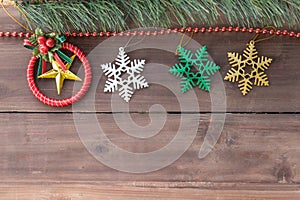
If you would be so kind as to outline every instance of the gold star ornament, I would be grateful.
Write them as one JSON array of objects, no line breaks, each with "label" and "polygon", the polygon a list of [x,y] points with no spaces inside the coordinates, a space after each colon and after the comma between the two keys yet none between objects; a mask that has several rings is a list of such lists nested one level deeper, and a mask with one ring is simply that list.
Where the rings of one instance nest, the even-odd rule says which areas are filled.
[{"label": "gold star ornament", "polygon": [[63,84],[65,79],[70,80],[78,81],[82,81],[81,79],[69,70],[76,56],[77,55],[73,55],[71,58],[72,62],[66,64],[66,69],[64,72],[62,69],[57,62],[58,61],[52,61],[52,67],[54,68],[45,73],[37,77],[40,78],[48,78],[48,79],[52,78],[54,79],[55,77],[57,90],[58,95],[60,95]]}]

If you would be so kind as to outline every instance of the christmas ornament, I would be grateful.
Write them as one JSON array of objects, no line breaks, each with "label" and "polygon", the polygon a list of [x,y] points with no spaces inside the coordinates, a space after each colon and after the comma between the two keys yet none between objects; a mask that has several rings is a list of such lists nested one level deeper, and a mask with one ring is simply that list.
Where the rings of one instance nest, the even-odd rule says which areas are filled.
[{"label": "christmas ornament", "polygon": [[[119,95],[128,103],[130,99],[134,92],[134,90],[148,87],[148,84],[143,76],[139,74],[143,71],[143,69],[145,64],[145,60],[135,59],[131,62],[129,56],[125,52],[124,47],[119,47],[119,53],[116,58],[114,63],[110,63],[102,64],[101,67],[108,79],[105,84],[104,92],[113,92],[118,89]],[[127,78],[123,78],[122,75],[126,72]]]},{"label": "christmas ornament", "polygon": [[72,62],[66,64],[66,71],[63,71],[60,67],[57,61],[52,61],[52,67],[54,68],[45,73],[37,77],[40,78],[52,78],[56,79],[56,83],[58,95],[60,95],[61,90],[65,79],[77,81],[81,81],[81,79],[70,71],[69,69],[70,69],[72,63],[76,56],[76,54],[74,54],[71,58]]},{"label": "christmas ornament", "polygon": [[[44,34],[40,29],[36,29],[35,34],[28,39],[24,39],[24,47],[33,50],[33,55],[28,65],[27,74],[27,78],[29,86],[35,96],[41,101],[46,104],[50,106],[59,107],[71,105],[73,103],[82,98],[87,91],[90,85],[91,81],[91,70],[90,65],[84,53],[79,49],[75,46],[69,43],[65,42],[66,40],[64,36],[53,33],[48,34]],[[65,79],[82,81],[81,79],[74,74],[69,70],[76,56],[77,57],[81,61],[85,71],[85,75],[83,84],[80,90],[73,96],[69,98],[60,100],[58,99],[53,99],[46,96],[40,92],[35,83],[34,73],[35,69],[36,62],[38,62],[37,78],[56,78],[56,83],[58,95],[61,93],[62,86]],[[52,65],[52,69],[46,72],[47,62],[50,62]],[[69,51],[74,54],[71,58],[66,55],[63,51]]]},{"label": "christmas ornament", "polygon": [[[266,76],[265,71],[269,66],[273,59],[262,56],[260,58],[257,51],[255,47],[255,40],[251,40],[248,46],[244,51],[243,56],[238,53],[234,53],[228,52],[228,58],[229,62],[232,67],[228,72],[226,77],[223,79],[232,82],[239,82],[238,86],[243,95],[249,94],[248,93],[252,89],[252,85],[261,86],[269,86],[269,83],[267,75]],[[250,68],[250,72],[246,71]]]},{"label": "christmas ornament", "polygon": [[[181,77],[182,79],[181,84],[182,88],[182,92],[184,93],[189,90],[196,86],[197,86],[203,90],[210,91],[210,81],[209,77],[217,72],[221,68],[211,61],[208,60],[208,54],[206,46],[204,46],[196,51],[195,55],[189,50],[186,49],[179,45],[177,49],[180,63],[173,66],[169,71],[169,72],[177,77]],[[193,66],[195,66],[196,70],[194,73],[192,70]]]}]

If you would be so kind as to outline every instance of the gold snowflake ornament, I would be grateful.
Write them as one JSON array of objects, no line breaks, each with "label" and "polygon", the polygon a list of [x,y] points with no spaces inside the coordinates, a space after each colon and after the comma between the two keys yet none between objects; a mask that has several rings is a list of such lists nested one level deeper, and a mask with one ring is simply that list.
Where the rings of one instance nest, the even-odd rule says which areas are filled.
[{"label": "gold snowflake ornament", "polygon": [[[255,47],[255,42],[252,40],[249,45],[244,51],[243,55],[236,53],[228,52],[228,60],[232,68],[228,71],[227,76],[223,79],[232,82],[239,82],[238,86],[244,96],[252,89],[252,85],[261,86],[269,86],[268,76],[265,74],[265,70],[268,68],[271,63],[273,59],[265,57],[264,56],[258,57],[258,53]],[[250,69],[250,72],[247,72],[248,69]]]}]

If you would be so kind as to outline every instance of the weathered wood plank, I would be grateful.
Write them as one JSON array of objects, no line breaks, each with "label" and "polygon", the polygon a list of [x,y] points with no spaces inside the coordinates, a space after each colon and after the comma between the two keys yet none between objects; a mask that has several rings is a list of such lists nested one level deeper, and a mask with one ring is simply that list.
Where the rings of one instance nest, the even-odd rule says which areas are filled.
[{"label": "weathered wood plank", "polygon": [[[203,34],[195,34],[193,39],[201,44],[206,45],[211,56],[217,64],[221,65],[220,76],[212,76],[212,93],[207,93],[195,88],[201,112],[212,112],[211,106],[212,102],[211,97],[220,101],[227,100],[227,106],[226,111],[231,112],[299,112],[299,100],[300,96],[299,87],[300,83],[298,66],[299,60],[298,54],[299,50],[298,40],[282,36],[266,41],[257,44],[257,48],[261,55],[273,58],[273,63],[267,71],[270,82],[270,87],[266,88],[255,87],[246,97],[242,96],[236,84],[230,83],[222,80],[229,68],[226,56],[228,51],[242,52],[247,42],[252,38],[254,34],[244,33],[207,33]],[[0,55],[1,67],[0,94],[0,111],[19,111],[58,112],[71,111],[71,107],[62,109],[53,109],[38,102],[29,91],[26,80],[26,69],[31,53],[30,51],[23,48],[21,38],[0,38]],[[129,41],[128,37],[112,37],[105,41],[101,38],[71,38],[70,42],[76,44],[88,54],[95,46],[100,45],[100,52],[93,55],[92,63],[94,78],[89,95],[82,100],[82,105],[93,104],[97,112],[111,112],[111,94],[102,93],[106,78],[101,76],[100,64],[111,61],[117,53],[119,47]],[[164,71],[150,63],[160,63],[169,68],[179,61],[173,53],[180,37],[173,34],[156,37],[146,37],[142,42],[138,42],[135,46],[128,47],[128,51],[143,47],[145,48],[128,53],[133,58],[141,58],[146,59],[147,63],[144,74],[147,79],[151,80],[162,74],[171,86],[179,87],[180,80],[167,73],[167,67]],[[162,104],[168,112],[187,111],[180,109],[176,96],[182,96],[186,104],[195,100],[187,94],[183,95],[166,88],[162,80],[158,80],[160,84],[152,84],[149,88],[137,91],[130,104],[130,110],[138,112],[147,111],[152,104]],[[73,83],[67,82],[64,87],[63,96],[57,97],[54,80],[39,80],[38,84],[42,91],[53,98],[62,98],[72,95]],[[21,30],[0,10],[0,17],[1,21],[0,30],[4,31]],[[221,88],[221,82],[225,85],[226,95],[222,96],[216,87]],[[191,43],[187,47],[193,49],[201,47],[195,43]],[[217,101],[215,111],[224,111]],[[83,107],[81,111],[94,111],[90,108]],[[72,70],[76,73],[78,67],[74,66]],[[175,47],[170,49],[170,42]]]},{"label": "weathered wood plank", "polygon": [[[227,114],[226,121],[222,134],[212,152],[202,160],[197,157],[211,119],[209,114],[202,115],[197,135],[192,144],[188,149],[177,161],[163,169],[142,175],[119,172],[108,167],[96,160],[87,150],[79,138],[78,129],[74,125],[73,114],[0,114],[1,139],[0,146],[0,177],[3,182],[12,181],[129,181],[159,181],[184,182],[188,181],[197,182],[232,182],[285,183],[300,183],[299,169],[299,155],[300,151],[299,142],[299,132],[300,128],[299,115]],[[131,152],[141,153],[155,151],[170,143],[175,136],[178,129],[180,120],[185,115],[167,115],[167,120],[162,130],[156,135],[148,139],[142,139],[134,138],[121,131],[115,123],[112,114],[98,114],[97,118],[101,127],[110,141],[119,147]],[[80,114],[76,123],[84,123],[90,128],[79,134],[88,134],[92,133],[101,134],[94,127],[94,122],[89,121],[87,114]],[[132,114],[133,119],[138,125],[143,126],[150,122],[147,114]],[[98,155],[110,155],[110,149],[106,149],[99,141]],[[164,160],[174,155],[170,153],[156,156]],[[190,135],[187,128],[186,133],[186,138],[178,142],[183,145]],[[195,123],[195,117],[189,114],[189,123]],[[113,161],[118,161],[122,157],[112,157]],[[132,164],[127,162],[122,162],[124,166]],[[144,164],[136,162],[134,164]]]},{"label": "weathered wood plank", "polygon": [[[103,182],[84,184],[76,183],[71,184],[61,183],[54,183],[32,184],[28,185],[23,183],[0,185],[0,190],[1,198],[7,200],[14,200],[18,199],[27,200],[37,199],[54,200],[75,200],[98,199],[108,200],[112,199],[117,200],[130,199],[135,200],[143,199],[147,200],[158,199],[166,199],[170,200],[177,199],[195,199],[208,200],[212,199],[229,200],[247,200],[258,199],[271,200],[294,199],[298,199],[300,195],[299,189],[289,185],[289,189],[282,191],[273,191],[274,186],[271,184],[247,184],[259,190],[244,189],[237,184],[233,185],[227,184],[231,188],[224,189],[216,184],[213,186],[207,183],[200,183],[195,187],[178,187],[174,186],[174,183],[164,183],[163,188],[158,185],[153,187],[154,182],[150,188],[147,182],[142,182],[140,186],[138,186],[139,182],[132,182],[127,185],[123,182],[118,184],[118,182],[109,183]],[[187,185],[193,185],[193,183],[184,183]],[[168,185],[173,185],[172,187],[168,187]]]}]

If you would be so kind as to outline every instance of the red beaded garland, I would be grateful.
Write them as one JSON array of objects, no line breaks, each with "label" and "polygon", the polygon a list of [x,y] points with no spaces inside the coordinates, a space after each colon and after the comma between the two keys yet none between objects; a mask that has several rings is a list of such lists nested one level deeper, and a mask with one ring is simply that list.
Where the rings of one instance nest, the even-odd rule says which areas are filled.
[{"label": "red beaded garland", "polygon": [[[193,27],[183,28],[185,27],[170,29],[163,29],[159,31],[158,30],[152,31],[154,32],[148,31],[142,31],[144,30],[131,32],[129,31],[125,33],[123,32],[98,32],[100,33],[94,32],[85,32],[87,33],[79,32],[80,33],[72,32],[73,33],[67,32],[66,31],[65,36],[70,37],[81,37],[85,36],[88,37],[92,36],[94,37],[101,36],[99,37],[107,36],[105,37],[116,36],[125,36],[123,35],[131,36],[131,35],[135,36],[139,35],[143,36],[145,34],[148,36],[152,35],[155,36],[159,34],[163,35],[163,34],[167,33],[168,34],[182,32],[180,33],[188,32],[192,32],[196,33],[201,32],[201,33],[210,32],[208,33],[217,32],[227,32],[225,31],[232,32],[240,32],[240,31],[244,33],[247,32],[251,33],[255,32],[257,34],[261,33],[264,34],[268,34],[272,35],[275,34],[279,36],[280,35],[288,36],[298,38],[300,38],[300,32],[298,33],[292,32],[294,31],[289,32],[288,30],[282,30],[284,31],[278,30],[274,31],[273,29],[269,30],[256,28],[257,29],[242,27],[244,28],[238,27],[234,27],[230,26],[227,28],[228,27],[223,27],[221,28],[217,26],[218,27],[211,27],[207,28],[203,27],[199,28],[200,27],[191,28]],[[1,31],[0,33],[0,37],[18,37],[18,36],[22,38],[23,37],[29,38],[32,34],[31,33],[15,32],[5,32]]]}]

